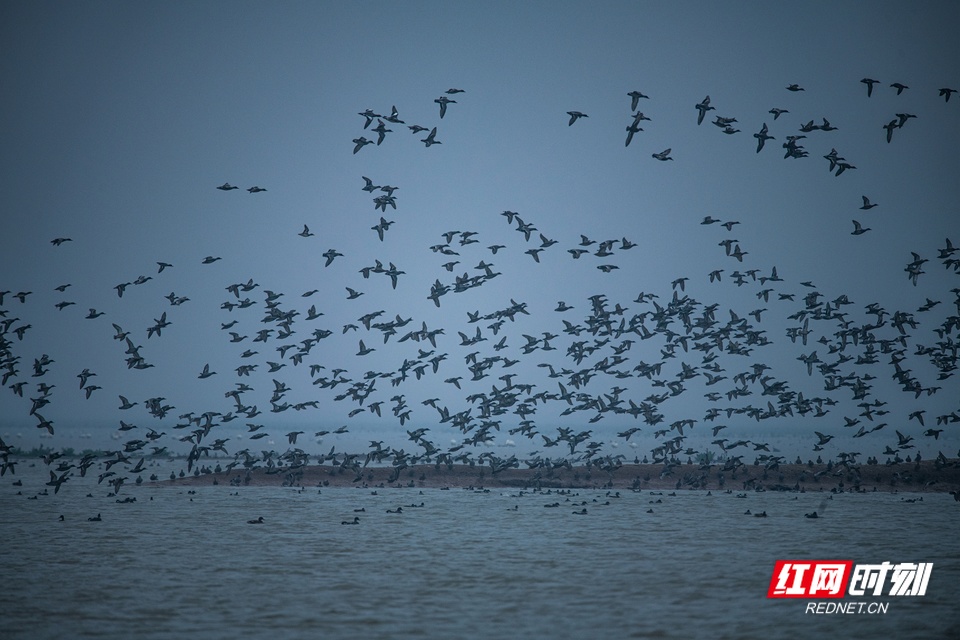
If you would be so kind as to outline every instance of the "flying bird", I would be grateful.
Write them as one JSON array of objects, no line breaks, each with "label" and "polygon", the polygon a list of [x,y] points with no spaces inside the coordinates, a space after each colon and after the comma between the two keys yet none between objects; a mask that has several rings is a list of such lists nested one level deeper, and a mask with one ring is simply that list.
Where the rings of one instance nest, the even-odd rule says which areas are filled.
[{"label": "flying bird", "polygon": [[864,228],[857,220],[853,220],[854,229],[851,233],[851,235],[861,235],[872,229],[868,227]]},{"label": "flying bird", "polygon": [[631,111],[636,111],[637,107],[638,107],[639,99],[643,98],[648,99],[650,98],[639,91],[634,90],[627,94],[631,99]]},{"label": "flying bird", "polygon": [[381,115],[374,112],[368,108],[363,112],[359,112],[359,115],[363,116],[365,119],[364,129],[367,129],[374,119],[382,117]]},{"label": "flying bird", "polygon": [[361,136],[361,137],[353,139],[352,141],[355,145],[353,152],[355,154],[367,144],[373,144],[373,141]]},{"label": "flying bird", "polygon": [[753,137],[757,138],[758,142],[756,152],[759,153],[762,149],[764,145],[766,140],[775,138],[772,136],[768,135],[768,128],[766,123],[764,123],[761,129],[758,133],[753,134]]},{"label": "flying bird", "polygon": [[434,100],[434,102],[440,104],[440,118],[442,119],[446,113],[447,105],[451,103],[456,103],[456,101],[448,98],[444,96],[442,96]]},{"label": "flying bird", "polygon": [[700,125],[704,118],[707,111],[716,109],[710,105],[710,97],[708,94],[702,101],[694,106],[698,111],[698,117],[697,124]]},{"label": "flying bird", "polygon": [[886,138],[887,144],[891,142],[894,129],[899,128],[898,119],[893,119],[883,126],[886,131]]},{"label": "flying bird", "polygon": [[435,139],[437,131],[437,127],[433,127],[429,134],[428,134],[426,138],[421,140],[427,148],[434,144],[441,144],[441,141]]}]

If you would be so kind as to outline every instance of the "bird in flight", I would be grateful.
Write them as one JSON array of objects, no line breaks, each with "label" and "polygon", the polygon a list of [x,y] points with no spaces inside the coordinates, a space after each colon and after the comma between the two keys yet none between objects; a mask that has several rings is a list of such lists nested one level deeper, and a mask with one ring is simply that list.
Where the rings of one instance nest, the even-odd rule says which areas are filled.
[{"label": "bird in flight", "polygon": [[434,144],[441,144],[441,141],[435,139],[437,131],[437,127],[433,127],[433,128],[427,136],[426,138],[421,140],[426,145],[424,146],[429,147]]},{"label": "bird in flight", "polygon": [[868,227],[864,227],[857,221],[853,219],[854,229],[851,233],[851,235],[861,235],[872,229]]},{"label": "bird in flight", "polygon": [[567,113],[570,117],[568,124],[568,126],[572,126],[578,119],[586,117],[590,117],[586,114],[578,111],[568,111]]},{"label": "bird in flight", "polygon": [[440,104],[440,118],[442,119],[446,112],[447,104],[452,103],[456,103],[456,101],[450,99],[445,96],[442,96],[434,100],[434,102]]},{"label": "bird in flight", "polygon": [[328,267],[333,262],[336,257],[342,257],[344,255],[331,248],[322,254],[322,255],[326,260],[324,267]]},{"label": "bird in flight", "polygon": [[883,126],[884,129],[886,129],[886,139],[887,143],[891,143],[893,132],[893,130],[899,127],[898,123],[898,119],[893,119]]},{"label": "bird in flight", "polygon": [[369,140],[362,136],[354,139],[352,141],[355,145],[353,152],[355,154],[367,144],[371,144],[374,142],[371,140]]},{"label": "bird in flight", "polygon": [[766,140],[770,139],[774,139],[774,137],[768,135],[768,128],[766,123],[764,123],[760,132],[753,134],[753,135],[758,141],[756,152],[759,153],[762,149],[764,145]]},{"label": "bird in flight", "polygon": [[695,106],[699,113],[698,116],[697,124],[700,125],[704,118],[707,111],[716,109],[710,105],[710,97],[708,94],[702,101]]},{"label": "bird in flight", "polygon": [[627,94],[631,99],[631,110],[636,111],[640,99],[642,98],[649,99],[649,96],[644,95],[642,92],[634,90]]},{"label": "bird in flight", "polygon": [[653,153],[652,156],[654,158],[661,161],[673,160],[673,158],[669,155],[673,148],[669,148],[659,153]]}]

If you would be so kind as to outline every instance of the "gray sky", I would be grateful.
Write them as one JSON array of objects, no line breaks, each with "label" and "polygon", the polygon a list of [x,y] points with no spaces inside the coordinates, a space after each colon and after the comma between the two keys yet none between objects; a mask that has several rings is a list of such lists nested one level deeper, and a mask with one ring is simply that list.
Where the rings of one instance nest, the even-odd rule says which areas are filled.
[{"label": "gray sky", "polygon": [[[712,425],[728,424],[725,437],[784,442],[807,458],[819,432],[837,436],[824,450],[877,454],[898,442],[894,429],[914,436],[924,455],[957,451],[936,416],[960,412],[957,376],[943,378],[925,348],[957,337],[934,332],[956,311],[958,276],[938,259],[948,237],[958,243],[958,95],[946,102],[938,90],[960,87],[960,48],[953,33],[960,11],[955,3],[832,2],[780,3],[633,2],[583,3],[76,3],[7,2],[0,6],[0,66],[7,97],[0,106],[4,151],[0,160],[0,290],[13,370],[0,395],[0,436],[23,447],[41,442],[31,410],[40,382],[55,386],[38,413],[56,424],[48,446],[102,445],[112,433],[121,441],[155,428],[176,448],[178,415],[235,410],[226,393],[242,381],[253,387],[242,399],[264,413],[218,425],[231,451],[248,446],[246,423],[263,423],[277,449],[290,429],[308,433],[298,444],[316,450],[314,432],[348,426],[349,434],[324,437],[322,447],[366,448],[368,435],[413,450],[404,430],[425,427],[438,447],[463,437],[422,400],[480,416],[475,396],[520,383],[556,395],[570,377],[549,378],[544,364],[576,371],[614,357],[613,347],[633,338],[621,371],[661,361],[665,336],[616,335],[577,365],[566,353],[572,342],[604,337],[565,334],[563,320],[584,325],[594,295],[604,295],[616,322],[657,309],[635,301],[642,291],[667,304],[680,277],[699,317],[710,304],[721,327],[736,313],[771,342],[746,355],[677,350],[662,366],[660,381],[677,381],[684,363],[698,370],[681,393],[655,405],[664,421],[654,426],[630,415],[591,408],[562,417],[563,400],[538,403],[532,419],[542,435],[589,429],[610,453],[649,453],[655,431],[685,418],[698,421],[683,446],[710,447]],[[914,314],[902,364],[925,391],[905,392],[886,353],[873,364],[856,364],[864,348],[848,346],[838,376],[875,376],[866,399],[854,399],[850,387],[825,390],[825,376],[797,359],[814,351],[825,364],[839,360],[836,320],[813,321],[807,346],[786,336],[812,290],[826,303],[846,294],[851,327],[877,321],[865,308],[875,302],[887,311],[877,339],[900,337],[889,321],[896,310]],[[727,399],[735,376],[759,363],[790,391],[823,401],[824,414],[757,419],[724,410],[779,403],[756,380],[749,396]],[[623,378],[602,372],[576,392],[637,403],[666,390],[634,372]],[[441,353],[440,370],[394,384],[380,376],[365,403],[334,399],[369,372],[385,373]],[[462,293],[446,293],[437,307],[427,298],[436,279],[450,286],[460,274],[482,275],[481,259],[500,275]],[[493,442],[555,455],[540,436],[507,435],[523,418],[507,411]],[[400,114],[383,141],[352,153],[355,137],[377,138],[359,111],[389,116],[394,105]],[[299,313],[285,340],[264,319],[266,290],[281,293],[278,309]],[[528,309],[494,335],[489,320],[471,323],[467,314],[508,309],[514,300]],[[471,352],[520,360],[508,369],[495,360],[484,379],[473,381],[464,357]],[[357,319],[382,309],[377,321],[411,319],[388,342]],[[396,209],[377,211],[362,178],[395,187]],[[594,241],[617,240],[611,257],[571,257],[583,234]],[[809,157],[784,159],[785,138],[827,118],[836,131],[809,130],[798,142]],[[112,322],[128,332],[150,369],[130,369]],[[316,408],[270,412],[273,379],[289,387],[280,403],[318,402]],[[221,303],[240,301],[225,287],[251,279],[253,307],[226,311]],[[641,91],[642,130],[625,146],[632,90]],[[398,339],[423,325],[443,331],[436,344]],[[452,232],[476,231],[474,244],[452,235],[453,257],[430,250]],[[394,290],[385,274],[360,275],[377,260],[402,271]],[[733,271],[768,277],[775,266],[782,282],[734,284]],[[329,390],[311,383],[338,367],[350,381]],[[527,338],[545,333],[556,350],[521,353]],[[316,329],[331,331],[295,364],[291,358]],[[833,149],[855,167],[836,176],[823,156]],[[501,213],[506,209],[536,227],[529,241]],[[905,271],[913,252],[927,260],[915,286]],[[143,408],[155,396],[175,408],[160,420]],[[411,124],[437,129],[439,145],[425,146]],[[884,126],[899,113],[914,114],[887,142]],[[442,119],[436,101],[449,88],[462,88]],[[403,427],[391,411],[398,393],[412,413]],[[886,415],[861,416],[860,401],[885,402]],[[703,365],[716,363],[725,379],[707,388]],[[89,400],[76,377],[85,367],[96,374]],[[718,244],[727,238],[747,253],[739,263]],[[758,154],[754,135],[765,123],[773,137]],[[713,109],[698,127],[696,105],[709,95]],[[54,360],[45,376],[31,375],[42,353]],[[165,311],[170,324],[157,337],[146,332]],[[737,119],[729,136],[712,123],[717,116]],[[458,331],[474,336],[479,326],[484,342],[462,347]],[[382,215],[392,223],[381,242],[373,229]],[[380,400],[383,415],[349,413]],[[886,428],[854,441],[856,430],[882,423]],[[629,443],[615,434],[633,425],[643,429]],[[557,243],[531,258],[542,234]],[[118,297],[114,286],[150,276]],[[943,428],[945,441],[921,435],[929,427]],[[258,365],[248,378],[234,370],[245,363]],[[115,434],[121,419],[140,430]],[[377,351],[357,357],[359,339]],[[736,227],[700,224],[707,215]],[[868,99],[863,77],[879,79]],[[325,268],[325,250],[344,254]],[[264,328],[274,330],[265,343],[252,340]],[[121,412],[119,394],[139,405]],[[588,114],[569,127],[568,110]],[[852,236],[854,218],[871,231]],[[650,157],[669,148],[672,162]],[[197,379],[206,363],[217,375]],[[879,206],[861,211],[862,195]],[[190,298],[174,307],[164,295]],[[310,305],[325,315],[307,321]],[[22,399],[7,387],[22,381]],[[923,409],[925,426],[908,415]],[[462,376],[461,390],[443,380]],[[348,301],[346,286],[364,294]],[[229,330],[248,338],[231,344]],[[929,298],[941,304],[918,313]],[[554,311],[561,299],[574,309]],[[685,333],[677,316],[670,329]]]}]

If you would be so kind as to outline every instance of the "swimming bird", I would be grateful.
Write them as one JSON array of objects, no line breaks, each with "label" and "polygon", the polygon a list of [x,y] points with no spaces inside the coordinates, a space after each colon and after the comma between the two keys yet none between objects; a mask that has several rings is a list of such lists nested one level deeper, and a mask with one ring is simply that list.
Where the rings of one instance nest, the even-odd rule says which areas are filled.
[{"label": "swimming bird", "polygon": [[259,516],[257,519],[253,520],[248,520],[247,523],[250,524],[263,524],[264,520],[263,516]]},{"label": "swimming bird", "polygon": [[341,525],[354,525],[359,524],[360,521],[358,516],[354,516],[353,520],[351,521],[341,521]]}]

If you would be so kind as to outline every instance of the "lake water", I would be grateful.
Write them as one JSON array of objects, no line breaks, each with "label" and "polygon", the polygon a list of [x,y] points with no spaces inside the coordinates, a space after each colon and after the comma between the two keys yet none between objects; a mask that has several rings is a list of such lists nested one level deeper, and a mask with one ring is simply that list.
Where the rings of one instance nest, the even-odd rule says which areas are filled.
[{"label": "lake water", "polygon": [[[957,542],[960,506],[949,494],[837,494],[734,493],[621,491],[618,499],[602,491],[574,490],[571,496],[510,490],[328,488],[124,486],[119,498],[136,497],[135,503],[119,504],[95,478],[73,478],[57,493],[28,500],[43,488],[45,468],[17,469],[24,487],[13,487],[8,473],[0,486],[0,579],[0,638],[272,638],[590,638],[800,638],[839,634],[852,637],[955,638],[960,634],[960,546]],[[768,599],[766,594],[776,559],[850,559],[857,563],[934,562],[925,597],[846,597],[846,601],[889,602],[885,615],[806,615],[806,600]],[[765,519],[744,515],[747,510],[769,514]],[[814,520],[802,516],[816,509],[824,516]],[[264,524],[250,525],[246,521],[263,516]],[[340,524],[360,517],[356,527]]]}]

